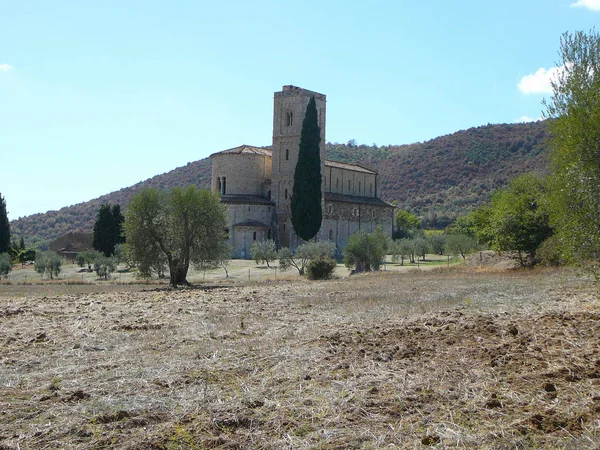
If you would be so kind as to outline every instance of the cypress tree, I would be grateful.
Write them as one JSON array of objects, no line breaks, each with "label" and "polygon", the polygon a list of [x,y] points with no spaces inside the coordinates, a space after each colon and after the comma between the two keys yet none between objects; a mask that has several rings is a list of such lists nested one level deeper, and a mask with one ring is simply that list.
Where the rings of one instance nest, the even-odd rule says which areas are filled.
[{"label": "cypress tree", "polygon": [[292,223],[295,231],[299,237],[306,241],[312,239],[318,232],[321,226],[322,218],[322,205],[320,146],[321,138],[315,99],[313,95],[308,104],[301,132],[298,161],[295,168],[293,191],[291,201]]},{"label": "cypress tree", "polygon": [[99,209],[93,231],[93,239],[92,244],[95,249],[101,252],[106,256],[113,256],[115,245],[124,242],[122,235],[122,223],[124,219],[120,211],[120,205],[111,206],[109,202],[108,204],[102,204]]},{"label": "cypress tree", "polygon": [[0,254],[9,252],[11,246],[10,235],[10,227],[7,212],[5,199],[0,195]]}]

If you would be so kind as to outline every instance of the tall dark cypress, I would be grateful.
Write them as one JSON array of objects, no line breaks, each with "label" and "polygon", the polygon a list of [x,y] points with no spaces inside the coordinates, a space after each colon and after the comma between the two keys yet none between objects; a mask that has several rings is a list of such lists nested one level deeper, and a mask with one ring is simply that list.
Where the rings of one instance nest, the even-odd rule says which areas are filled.
[{"label": "tall dark cypress", "polygon": [[9,252],[11,246],[10,237],[10,227],[7,212],[5,199],[0,195],[0,254]]},{"label": "tall dark cypress", "polygon": [[93,239],[92,244],[95,249],[101,252],[106,256],[110,256],[114,254],[115,245],[123,242],[122,229],[123,215],[121,214],[119,205],[115,205],[111,208],[111,204],[102,204],[99,209],[93,231]]},{"label": "tall dark cypress", "polygon": [[305,241],[312,239],[319,231],[322,220],[322,206],[320,146],[321,138],[315,99],[313,95],[308,104],[305,117],[302,126],[298,160],[295,170],[293,191],[291,201],[292,223],[296,234]]}]

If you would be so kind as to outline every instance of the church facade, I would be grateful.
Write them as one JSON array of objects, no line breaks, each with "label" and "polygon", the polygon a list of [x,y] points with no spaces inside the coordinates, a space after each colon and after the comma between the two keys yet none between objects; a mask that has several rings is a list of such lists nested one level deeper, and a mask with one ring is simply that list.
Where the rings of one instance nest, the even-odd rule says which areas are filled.
[{"label": "church facade", "polygon": [[211,189],[220,193],[222,201],[226,206],[228,219],[228,240],[233,249],[233,258],[251,259],[250,249],[254,241],[274,240],[278,248],[284,247],[295,248],[302,242],[295,234],[291,220],[291,199],[295,167],[298,157],[301,129],[307,106],[311,96],[315,97],[321,134],[321,158],[323,219],[317,239],[334,241],[339,251],[346,245],[349,236],[360,230],[371,232],[378,226],[382,227],[385,233],[391,236],[394,218],[394,207],[378,198],[378,172],[366,166],[326,160],[325,150],[326,110],[326,99],[325,95],[294,86],[283,86],[282,91],[274,93],[273,135],[271,147],[257,147],[245,145],[211,154],[212,170]]}]

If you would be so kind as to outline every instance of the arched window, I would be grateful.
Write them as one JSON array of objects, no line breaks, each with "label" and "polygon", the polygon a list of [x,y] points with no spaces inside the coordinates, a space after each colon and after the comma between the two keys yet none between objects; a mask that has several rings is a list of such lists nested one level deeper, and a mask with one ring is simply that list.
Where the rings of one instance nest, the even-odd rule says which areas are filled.
[{"label": "arched window", "polygon": [[327,210],[328,214],[332,214],[333,212],[333,205],[331,204],[329,204]]},{"label": "arched window", "polygon": [[221,194],[224,195],[226,194],[226,177],[223,177],[222,180],[222,185]]},{"label": "arched window", "polygon": [[285,152],[285,159],[286,161],[289,160],[289,149],[286,149]]},{"label": "arched window", "polygon": [[331,228],[329,231],[329,240],[332,241],[333,241],[333,231]]},{"label": "arched window", "polygon": [[292,126],[293,122],[293,113],[291,112],[287,112],[286,115],[286,126]]},{"label": "arched window", "polygon": [[355,207],[353,210],[353,214],[354,216],[358,216],[359,214],[358,208]]},{"label": "arched window", "polygon": [[221,178],[219,177],[217,177],[217,191],[220,192],[221,192]]},{"label": "arched window", "polygon": [[288,192],[287,187],[284,192],[284,198],[287,199],[288,197]]},{"label": "arched window", "polygon": [[256,241],[257,235],[256,231],[254,231],[253,234],[253,240]]}]

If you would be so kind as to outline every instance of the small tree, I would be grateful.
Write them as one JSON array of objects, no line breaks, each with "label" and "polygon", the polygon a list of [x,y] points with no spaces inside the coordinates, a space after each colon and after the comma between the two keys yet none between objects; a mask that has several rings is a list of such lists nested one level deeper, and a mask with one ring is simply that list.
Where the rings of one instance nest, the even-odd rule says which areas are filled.
[{"label": "small tree", "polygon": [[287,271],[293,267],[296,268],[302,277],[305,273],[305,268],[309,261],[318,259],[324,257],[331,257],[335,255],[336,251],[336,244],[330,241],[322,241],[318,242],[307,242],[296,248],[295,252],[291,252],[289,248],[283,248],[278,252],[279,266],[282,271]]},{"label": "small tree", "polygon": [[390,247],[392,259],[392,261],[396,262],[399,260],[401,261],[401,265],[405,265],[404,264],[405,259],[411,258],[411,263],[413,258],[414,253],[414,249],[413,240],[405,238],[393,242]]},{"label": "small tree", "polygon": [[45,274],[52,280],[54,276],[58,276],[60,274],[62,263],[62,259],[57,253],[50,251],[46,251],[44,252],[38,252],[36,256],[35,265],[35,269],[42,277]]},{"label": "small tree", "polygon": [[112,272],[116,271],[117,265],[117,260],[113,257],[108,257],[101,254],[95,259],[94,264],[94,270],[100,279],[101,278],[106,280],[110,278]]},{"label": "small tree", "polygon": [[446,236],[445,234],[433,233],[427,236],[427,240],[430,248],[433,253],[437,255],[443,255],[445,250]]},{"label": "small tree", "polygon": [[413,239],[413,246],[415,254],[418,258],[419,255],[421,257],[423,261],[425,261],[426,253],[427,253],[429,249],[429,245],[428,241],[424,238],[419,236]]},{"label": "small tree", "polygon": [[264,261],[268,267],[270,267],[269,263],[275,261],[277,257],[277,252],[275,242],[272,240],[267,240],[262,242],[260,241],[255,241],[251,248],[251,253],[252,257],[257,265]]},{"label": "small tree", "polygon": [[452,234],[447,237],[446,242],[446,251],[450,254],[456,256],[461,255],[465,261],[467,255],[473,252],[477,247],[477,243],[474,238],[468,235],[464,234]]},{"label": "small tree", "polygon": [[546,181],[534,174],[529,173],[520,176],[512,180],[507,188],[496,192],[492,197],[488,226],[489,242],[492,249],[499,251],[517,251],[522,266],[524,265],[523,252],[533,256],[539,245],[553,233],[549,223],[548,215],[542,206]]},{"label": "small tree", "polygon": [[9,254],[7,253],[1,253],[0,256],[0,278],[3,277],[7,277],[8,273],[12,270],[12,262]]},{"label": "small tree", "polygon": [[351,236],[343,252],[344,256],[344,264],[349,268],[353,267],[356,273],[365,271],[378,270],[385,260],[390,243],[389,237],[385,235],[381,227],[377,227],[377,229],[370,234],[360,231]]}]

